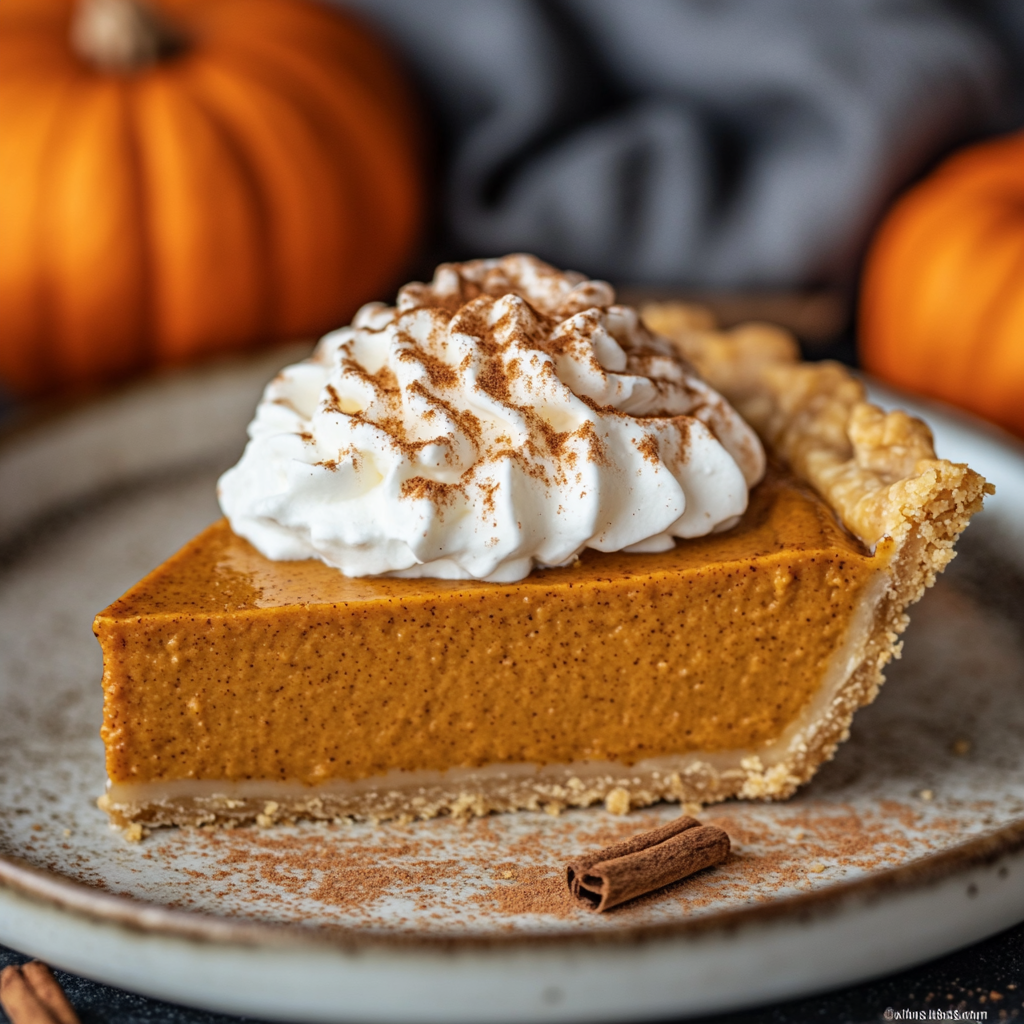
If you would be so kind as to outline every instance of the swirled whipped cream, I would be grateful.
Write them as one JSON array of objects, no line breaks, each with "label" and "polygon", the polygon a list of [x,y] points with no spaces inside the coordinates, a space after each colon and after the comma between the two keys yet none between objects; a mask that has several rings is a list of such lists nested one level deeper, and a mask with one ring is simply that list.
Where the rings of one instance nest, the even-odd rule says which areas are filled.
[{"label": "swirled whipped cream", "polygon": [[259,404],[243,457],[219,482],[220,503],[234,530],[272,560],[319,558],[350,576],[379,575],[516,581],[538,566],[563,566],[588,547],[603,551],[655,552],[672,548],[676,538],[697,537],[735,524],[764,468],[764,451],[749,425],[681,359],[669,342],[650,334],[632,308],[617,304],[610,285],[555,269],[529,255],[440,265],[432,282],[402,287],[395,308],[372,302],[359,311],[351,325],[324,336],[311,358],[285,369],[268,385]]}]

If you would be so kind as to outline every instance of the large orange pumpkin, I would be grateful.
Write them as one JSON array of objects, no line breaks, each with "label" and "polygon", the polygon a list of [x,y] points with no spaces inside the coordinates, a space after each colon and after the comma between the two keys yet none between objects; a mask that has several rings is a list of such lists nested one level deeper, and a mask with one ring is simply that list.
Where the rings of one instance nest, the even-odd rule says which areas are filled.
[{"label": "large orange pumpkin", "polygon": [[897,202],[882,225],[867,257],[860,311],[860,351],[865,368],[897,385],[960,405],[1024,436],[1024,133],[969,147],[952,157]]},{"label": "large orange pumpkin", "polygon": [[0,381],[24,395],[98,384],[155,364],[179,363],[210,352],[234,350],[281,338],[314,335],[346,321],[357,306],[393,284],[415,241],[421,210],[421,187],[415,119],[402,76],[389,55],[360,24],[310,0],[162,0],[158,9],[130,0],[1,0],[0,22]]}]

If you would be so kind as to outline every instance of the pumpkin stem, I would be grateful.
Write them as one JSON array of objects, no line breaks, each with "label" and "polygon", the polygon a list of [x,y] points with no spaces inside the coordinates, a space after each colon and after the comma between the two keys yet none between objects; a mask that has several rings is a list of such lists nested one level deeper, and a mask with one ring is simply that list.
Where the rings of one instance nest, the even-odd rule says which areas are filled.
[{"label": "pumpkin stem", "polygon": [[183,35],[156,10],[143,0],[79,0],[71,21],[71,44],[78,55],[101,70],[120,72],[131,72],[172,56],[184,48],[186,40]]}]

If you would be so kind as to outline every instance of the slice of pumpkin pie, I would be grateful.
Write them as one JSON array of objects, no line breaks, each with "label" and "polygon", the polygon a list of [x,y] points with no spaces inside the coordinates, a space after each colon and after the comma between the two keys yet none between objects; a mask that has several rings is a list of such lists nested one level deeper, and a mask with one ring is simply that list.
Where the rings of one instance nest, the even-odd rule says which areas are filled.
[{"label": "slice of pumpkin pie", "polygon": [[837,364],[801,364],[791,338],[768,326],[708,331],[681,305],[635,311],[616,304],[609,286],[517,256],[441,267],[430,284],[405,286],[395,307],[373,304],[267,386],[242,461],[220,481],[225,520],[214,524],[95,618],[104,657],[104,726],[109,787],[101,802],[116,824],[185,824],[351,817],[378,819],[606,803],[618,812],[663,799],[706,802],[732,797],[779,798],[791,795],[846,738],[855,709],[873,700],[913,604],[953,556],[953,543],[992,487],[971,469],[936,458],[925,425],[865,403],[862,385]]}]

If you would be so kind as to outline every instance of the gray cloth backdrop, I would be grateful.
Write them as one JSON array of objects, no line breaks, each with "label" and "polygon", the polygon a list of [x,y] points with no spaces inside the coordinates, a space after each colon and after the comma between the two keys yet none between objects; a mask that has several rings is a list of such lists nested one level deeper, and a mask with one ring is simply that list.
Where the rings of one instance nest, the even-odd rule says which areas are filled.
[{"label": "gray cloth backdrop", "polygon": [[378,25],[410,62],[434,115],[439,157],[443,251],[459,257],[530,250],[558,264],[619,281],[739,287],[827,283],[849,281],[871,227],[894,192],[947,146],[993,122],[1013,72],[994,32],[965,9],[935,0],[386,0],[344,0]]}]

